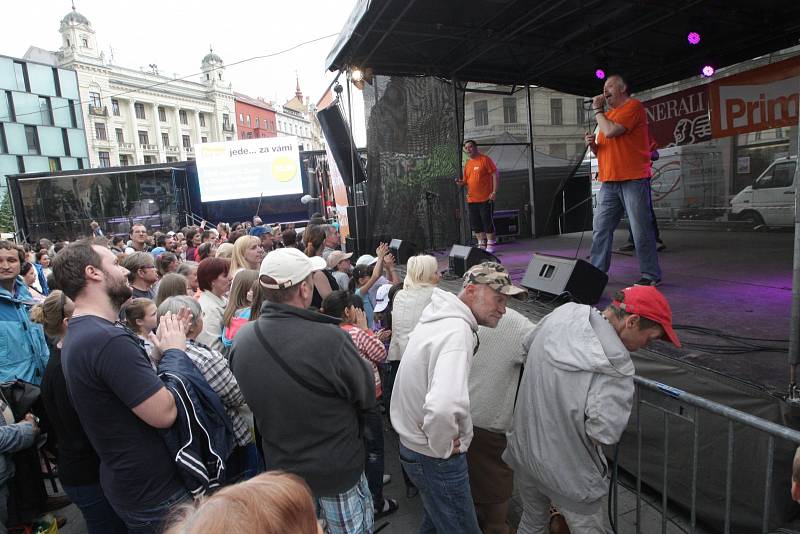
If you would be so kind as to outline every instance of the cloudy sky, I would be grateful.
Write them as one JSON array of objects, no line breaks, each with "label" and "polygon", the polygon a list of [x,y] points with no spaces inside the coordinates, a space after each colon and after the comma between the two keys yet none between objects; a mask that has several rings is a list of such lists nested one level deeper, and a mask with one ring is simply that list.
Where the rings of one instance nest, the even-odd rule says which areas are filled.
[{"label": "cloudy sky", "polygon": [[[357,0],[234,0],[216,1],[138,0],[134,3],[103,0],[75,0],[75,9],[89,19],[96,33],[98,44],[108,58],[112,47],[115,64],[131,68],[146,67],[155,62],[161,74],[184,76],[200,72],[200,62],[211,44],[227,65],[254,56],[274,53],[316,38],[339,33]],[[317,102],[335,75],[325,71],[325,60],[335,40],[334,36],[272,58],[256,60],[226,68],[226,75],[236,91],[282,103],[294,95],[296,71],[304,94]],[[0,34],[0,54],[20,58],[31,45],[56,51],[61,45],[59,22],[71,9],[70,0],[3,0],[3,30]]]}]

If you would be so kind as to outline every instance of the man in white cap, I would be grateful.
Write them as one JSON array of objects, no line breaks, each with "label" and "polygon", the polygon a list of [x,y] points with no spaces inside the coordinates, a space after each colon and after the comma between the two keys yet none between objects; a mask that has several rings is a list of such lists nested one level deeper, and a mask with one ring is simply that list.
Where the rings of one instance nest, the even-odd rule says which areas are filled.
[{"label": "man in white cap", "polygon": [[231,367],[260,430],[267,469],[288,471],[301,476],[312,490],[320,516],[327,524],[327,532],[335,534],[370,533],[373,522],[373,504],[364,471],[365,453],[360,415],[376,404],[374,378],[370,366],[358,353],[349,336],[338,326],[339,320],[307,309],[313,297],[312,273],[327,267],[322,257],[308,257],[295,248],[282,248],[268,254],[261,264],[260,280],[266,299],[258,319],[242,326],[234,341],[231,354]]},{"label": "man in white cap", "polygon": [[420,532],[481,534],[471,494],[466,454],[473,436],[468,385],[472,357],[478,347],[477,332],[479,325],[494,328],[506,311],[508,297],[525,295],[526,291],[513,285],[506,269],[498,263],[485,262],[472,268],[465,274],[462,292],[457,296],[439,289],[433,289],[431,302],[424,310],[419,322],[411,334],[400,364],[394,384],[390,411],[392,423],[400,438],[399,456],[403,468],[419,491],[424,505],[424,516]]},{"label": "man in white cap", "polygon": [[352,267],[350,259],[352,257],[352,253],[346,253],[339,250],[335,250],[330,253],[327,258],[328,269],[330,270],[332,275],[337,282],[340,290],[348,290],[350,279],[352,272]]}]

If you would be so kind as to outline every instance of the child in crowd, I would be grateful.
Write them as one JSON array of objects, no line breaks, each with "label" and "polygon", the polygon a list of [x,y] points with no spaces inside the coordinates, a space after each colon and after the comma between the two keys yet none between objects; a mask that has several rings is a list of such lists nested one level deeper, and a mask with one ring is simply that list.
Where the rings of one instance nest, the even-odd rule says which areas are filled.
[{"label": "child in crowd", "polygon": [[222,322],[223,330],[221,339],[226,350],[229,350],[233,343],[233,338],[243,324],[249,321],[251,315],[252,297],[252,289],[254,282],[257,282],[259,274],[258,271],[250,269],[243,269],[236,274],[232,283],[229,299],[223,317]]},{"label": "child in crowd", "polygon": [[[153,332],[157,326],[157,308],[154,302],[149,299],[143,298],[133,298],[123,307],[124,313],[125,323],[142,341],[145,349],[152,362],[155,356],[153,352],[154,348],[149,338],[149,334]],[[154,370],[157,364],[153,363]]]},{"label": "child in crowd", "polygon": [[352,278],[350,281],[350,291],[353,291],[355,295],[359,296],[363,299],[368,328],[372,329],[374,321],[374,305],[369,296],[369,291],[382,275],[384,266],[384,259],[389,252],[388,245],[382,242],[376,250],[377,260],[373,265],[358,265],[354,268]]}]

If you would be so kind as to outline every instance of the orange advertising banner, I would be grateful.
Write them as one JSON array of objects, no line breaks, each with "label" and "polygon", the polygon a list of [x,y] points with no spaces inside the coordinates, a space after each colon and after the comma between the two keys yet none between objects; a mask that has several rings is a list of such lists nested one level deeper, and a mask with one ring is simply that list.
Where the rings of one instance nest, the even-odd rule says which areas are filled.
[{"label": "orange advertising banner", "polygon": [[712,137],[718,138],[745,133],[798,124],[798,107],[800,96],[800,55],[789,59],[716,80],[710,84],[709,90],[712,128]]}]

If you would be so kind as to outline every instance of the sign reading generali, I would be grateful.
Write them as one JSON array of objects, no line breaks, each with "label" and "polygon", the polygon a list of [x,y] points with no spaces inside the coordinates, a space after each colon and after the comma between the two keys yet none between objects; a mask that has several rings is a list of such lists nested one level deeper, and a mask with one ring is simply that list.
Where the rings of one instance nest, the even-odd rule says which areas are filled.
[{"label": "sign reading generali", "polygon": [[710,85],[710,97],[712,113],[712,134],[716,138],[798,124],[798,105],[800,97],[800,56],[792,58],[715,81]]},{"label": "sign reading generali", "polygon": [[711,137],[708,102],[708,85],[703,85],[644,102],[647,114],[651,138],[655,144],[655,148],[663,148],[708,141]]}]

